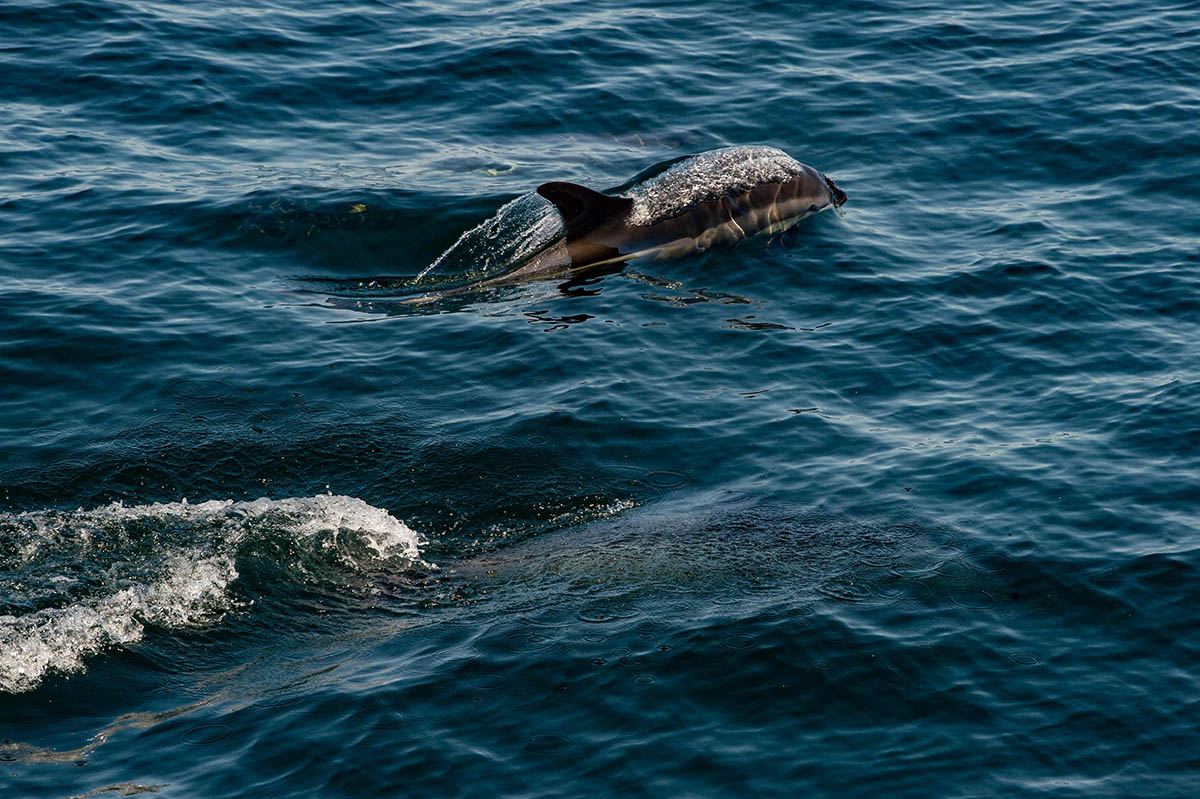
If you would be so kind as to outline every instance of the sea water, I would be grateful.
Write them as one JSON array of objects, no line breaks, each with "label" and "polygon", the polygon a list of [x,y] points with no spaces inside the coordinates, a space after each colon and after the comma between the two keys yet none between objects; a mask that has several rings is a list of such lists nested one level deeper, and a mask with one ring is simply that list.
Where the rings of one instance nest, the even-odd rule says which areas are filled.
[{"label": "sea water", "polygon": [[[1193,796],[1200,792],[1200,124],[1200,6],[1194,3],[376,2],[26,2],[0,5],[0,792],[8,798],[152,794],[174,797]],[[555,219],[521,199],[549,179],[609,190],[689,154],[743,144],[775,146],[837,180],[850,201],[780,234],[690,258],[411,304],[413,293],[491,273],[556,236]]]}]

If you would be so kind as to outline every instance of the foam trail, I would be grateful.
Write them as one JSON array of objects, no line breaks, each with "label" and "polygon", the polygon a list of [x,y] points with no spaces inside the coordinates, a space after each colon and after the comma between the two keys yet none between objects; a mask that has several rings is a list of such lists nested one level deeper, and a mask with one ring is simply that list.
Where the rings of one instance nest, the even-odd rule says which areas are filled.
[{"label": "foam trail", "polygon": [[238,605],[229,588],[239,577],[237,565],[241,547],[256,540],[288,544],[268,549],[293,553],[299,562],[279,564],[302,580],[309,572],[303,563],[313,560],[339,570],[361,571],[382,566],[401,570],[419,562],[418,534],[387,512],[353,497],[324,495],[274,500],[158,503],[127,507],[118,503],[92,510],[0,513],[0,692],[31,691],[50,673],[83,671],[86,658],[108,648],[126,646],[141,640],[147,625],[179,629],[213,623]]}]

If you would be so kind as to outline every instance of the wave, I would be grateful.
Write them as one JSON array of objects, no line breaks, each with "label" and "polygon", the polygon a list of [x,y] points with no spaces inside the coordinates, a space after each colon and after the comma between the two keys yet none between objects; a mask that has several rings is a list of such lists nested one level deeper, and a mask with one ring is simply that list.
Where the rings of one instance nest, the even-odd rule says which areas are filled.
[{"label": "wave", "polygon": [[13,693],[33,690],[50,674],[84,671],[86,658],[110,648],[127,646],[142,640],[148,627],[197,630],[215,623],[231,611],[247,605],[232,589],[243,567],[261,576],[264,555],[268,571],[284,571],[284,579],[310,587],[340,590],[347,574],[402,570],[425,565],[420,559],[418,534],[387,512],[352,496],[322,495],[274,500],[155,503],[128,507],[120,503],[89,510],[64,511],[52,510],[0,514],[0,691]]}]

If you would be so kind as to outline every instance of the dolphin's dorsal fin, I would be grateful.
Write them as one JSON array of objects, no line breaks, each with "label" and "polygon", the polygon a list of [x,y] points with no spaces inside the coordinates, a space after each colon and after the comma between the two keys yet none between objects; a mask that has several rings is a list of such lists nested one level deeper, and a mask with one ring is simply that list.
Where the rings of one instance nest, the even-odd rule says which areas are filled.
[{"label": "dolphin's dorsal fin", "polygon": [[566,227],[567,236],[571,238],[581,237],[609,219],[621,216],[628,212],[633,202],[630,198],[606,195],[576,184],[565,182],[551,182],[540,185],[536,191],[555,206],[562,216]]}]

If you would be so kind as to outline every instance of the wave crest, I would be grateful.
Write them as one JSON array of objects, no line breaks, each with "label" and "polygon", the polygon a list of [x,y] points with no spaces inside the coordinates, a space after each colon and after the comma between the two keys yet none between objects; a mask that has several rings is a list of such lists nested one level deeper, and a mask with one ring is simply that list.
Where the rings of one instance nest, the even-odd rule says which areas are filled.
[{"label": "wave crest", "polygon": [[0,691],[19,692],[34,689],[50,672],[74,673],[85,669],[85,659],[107,648],[129,645],[143,639],[146,626],[180,629],[214,623],[239,604],[230,587],[239,578],[238,559],[266,550],[273,564],[298,583],[339,585],[334,575],[380,569],[405,569],[420,563],[418,534],[386,511],[353,497],[323,495],[273,500],[157,503],[127,507],[119,502],[92,510],[61,511],[53,510],[0,514],[0,651]]}]

